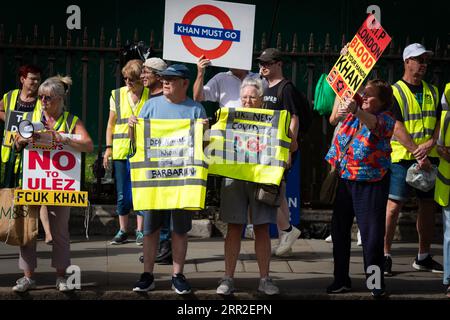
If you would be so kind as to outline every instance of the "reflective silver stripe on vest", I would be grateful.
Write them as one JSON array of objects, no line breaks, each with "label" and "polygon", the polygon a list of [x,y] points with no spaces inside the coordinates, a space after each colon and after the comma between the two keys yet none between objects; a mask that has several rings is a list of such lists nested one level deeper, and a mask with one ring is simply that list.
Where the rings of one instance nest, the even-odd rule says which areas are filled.
[{"label": "reflective silver stripe on vest", "polygon": [[450,179],[447,178],[443,176],[443,174],[439,171],[438,170],[437,176],[444,184],[449,185],[450,185]]},{"label": "reflective silver stripe on vest", "polygon": [[[397,89],[400,95],[401,99],[403,103],[403,106],[406,106],[407,104],[407,98],[401,87],[398,83],[395,83],[393,86]],[[405,118],[405,114],[403,114],[404,109],[400,108],[402,112],[404,118]]]},{"label": "reflective silver stripe on vest", "polygon": [[114,90],[115,94],[114,100],[116,109],[116,124],[122,124],[121,122],[122,120],[120,108],[120,88]]},{"label": "reflective silver stripe on vest", "polygon": [[437,106],[438,102],[438,94],[434,87],[431,85],[427,84],[427,85],[432,93],[434,104],[435,108]]},{"label": "reflective silver stripe on vest", "polygon": [[[262,143],[266,143],[270,141],[270,143],[273,147],[280,146],[284,148],[290,148],[290,143],[286,141],[279,139],[276,138],[270,135],[266,135],[259,141]],[[226,136],[227,132],[226,130],[225,130],[210,130],[210,136],[223,137],[224,139],[229,138]],[[257,137],[249,134],[240,133],[240,136],[249,137]]]},{"label": "reflective silver stripe on vest", "polygon": [[[66,128],[65,132],[69,133],[70,134],[72,133],[71,130],[72,132],[71,128],[73,123],[74,117],[75,116],[69,113],[65,124]],[[73,130],[75,128],[74,126]]]},{"label": "reflective silver stripe on vest", "polygon": [[207,186],[207,182],[206,180],[198,179],[184,179],[182,180],[160,180],[140,181],[132,182],[132,188],[136,188],[157,187],[175,187],[189,185],[197,185],[206,187]]},{"label": "reflective silver stripe on vest", "polygon": [[7,95],[7,104],[3,107],[5,107],[6,114],[5,121],[5,126],[7,125],[9,120],[11,109],[11,103],[12,103],[11,99],[13,92],[14,91],[9,91]]},{"label": "reflective silver stripe on vest", "polygon": [[444,139],[446,134],[449,129],[450,123],[450,115],[447,115],[445,118],[444,123],[444,127],[442,128],[441,129],[437,143],[437,145],[441,146],[445,146],[445,142]]},{"label": "reflective silver stripe on vest", "polygon": [[124,139],[129,138],[128,134],[124,133],[125,134],[113,134],[113,139]]},{"label": "reflective silver stripe on vest", "polygon": [[260,156],[250,156],[246,153],[240,153],[229,151],[215,150],[211,150],[211,156],[220,158],[225,159],[224,164],[243,163],[262,165],[267,165],[287,168],[287,163],[283,161],[277,160],[277,159],[265,156],[266,159],[260,159]]},{"label": "reflective silver stripe on vest", "polygon": [[133,162],[131,163],[130,161],[130,165],[131,169],[135,169],[156,168],[169,168],[189,166],[195,166],[199,167],[208,168],[208,164],[204,161],[196,160],[193,162],[190,161],[190,159],[179,159],[169,160],[163,159],[165,160],[155,161]]}]

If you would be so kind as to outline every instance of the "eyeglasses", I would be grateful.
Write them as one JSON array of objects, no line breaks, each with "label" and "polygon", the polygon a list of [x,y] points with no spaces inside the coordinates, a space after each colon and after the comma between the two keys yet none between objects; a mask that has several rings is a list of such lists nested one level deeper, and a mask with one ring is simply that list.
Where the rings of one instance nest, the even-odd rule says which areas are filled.
[{"label": "eyeglasses", "polygon": [[55,96],[40,95],[38,96],[39,100],[43,101],[47,101],[47,102],[52,100],[54,97]]},{"label": "eyeglasses", "polygon": [[415,61],[420,64],[430,64],[430,59],[427,57],[420,56],[418,57],[414,57],[408,58]]}]

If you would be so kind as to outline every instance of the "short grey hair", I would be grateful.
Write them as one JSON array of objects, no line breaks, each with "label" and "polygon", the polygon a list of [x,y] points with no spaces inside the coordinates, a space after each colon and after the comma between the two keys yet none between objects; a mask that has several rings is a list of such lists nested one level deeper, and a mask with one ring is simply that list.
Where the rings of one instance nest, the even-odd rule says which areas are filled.
[{"label": "short grey hair", "polygon": [[250,77],[246,77],[243,81],[240,88],[240,92],[242,93],[242,91],[245,87],[250,86],[256,88],[258,96],[261,97],[263,96],[263,84],[261,79],[257,78]]}]

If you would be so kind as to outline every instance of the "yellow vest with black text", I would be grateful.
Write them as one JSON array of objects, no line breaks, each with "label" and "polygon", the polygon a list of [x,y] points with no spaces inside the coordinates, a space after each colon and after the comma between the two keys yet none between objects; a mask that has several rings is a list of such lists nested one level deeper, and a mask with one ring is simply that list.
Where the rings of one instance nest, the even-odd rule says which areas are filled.
[{"label": "yellow vest with black text", "polygon": [[116,117],[116,121],[113,133],[113,160],[126,160],[130,152],[130,140],[128,136],[128,119],[132,114],[138,116],[144,104],[149,98],[149,89],[144,87],[142,94],[134,113],[128,99],[127,91],[128,91],[127,87],[121,87],[121,88],[113,90],[111,94],[112,98],[115,103]]},{"label": "yellow vest with black text", "polygon": [[[11,112],[15,110],[15,108],[20,90],[16,89],[8,92],[4,94],[3,99],[5,114],[5,129],[3,135],[3,141],[1,149],[1,161],[5,163],[8,162],[11,152],[11,146],[4,145],[6,136],[6,127],[8,123]],[[37,115],[40,115],[41,111],[41,101],[37,100],[35,107],[33,112]]]},{"label": "yellow vest with black text", "polygon": [[[450,163],[445,160],[442,157],[439,164],[435,187],[435,195],[434,200],[440,205],[444,207],[449,205],[450,189]],[[449,106],[450,100],[450,83],[446,85],[444,92],[447,102],[447,106],[443,105],[443,109],[441,119],[440,135],[437,144],[441,146],[450,147],[450,110]]]},{"label": "yellow vest with black text", "polygon": [[[438,91],[436,87],[428,84],[422,80],[423,88],[423,99],[422,106],[419,105],[414,95],[403,81],[399,81],[392,86],[393,93],[400,107],[404,121],[404,125],[408,133],[411,137],[415,144],[419,145],[431,139],[433,135],[437,122],[437,116],[436,111],[439,100]],[[414,155],[407,150],[394,136],[391,141],[392,152],[391,156],[393,164],[402,160],[415,160]],[[435,146],[428,155],[430,157],[438,157]]]},{"label": "yellow vest with black text", "polygon": [[179,119],[174,120],[162,119],[143,119],[139,118],[138,123],[135,127],[135,153],[130,159],[132,190],[132,197],[134,210],[167,210],[172,209],[195,210],[204,209],[205,203],[208,168],[207,164],[204,160],[203,145],[203,127],[201,120]]},{"label": "yellow vest with black text", "polygon": [[216,113],[218,120],[211,128],[210,135],[210,143],[205,151],[208,158],[209,168],[209,173],[240,180],[264,184],[280,185],[288,159],[291,140],[288,135],[290,120],[290,115],[288,111],[250,108],[220,108]]}]

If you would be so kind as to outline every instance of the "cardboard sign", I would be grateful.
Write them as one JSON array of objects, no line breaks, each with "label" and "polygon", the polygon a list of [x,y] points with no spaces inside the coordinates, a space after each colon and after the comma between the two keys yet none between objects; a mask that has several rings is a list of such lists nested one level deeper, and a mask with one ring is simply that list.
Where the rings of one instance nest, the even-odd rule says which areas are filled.
[{"label": "cardboard sign", "polygon": [[22,190],[16,189],[14,192],[14,203],[17,205],[38,205],[61,206],[67,206],[88,207],[88,192],[80,192],[54,191],[32,190]]},{"label": "cardboard sign", "polygon": [[81,163],[81,153],[66,145],[58,143],[51,149],[41,148],[37,146],[30,145],[24,150],[23,169],[23,190],[47,190],[70,191],[80,191]]},{"label": "cardboard sign", "polygon": [[23,117],[24,112],[17,111],[13,110],[12,112],[11,110],[6,125],[5,135],[4,138],[3,145],[10,147],[13,145],[14,141],[14,136],[15,134],[18,130],[18,126]]},{"label": "cardboard sign", "polygon": [[345,55],[341,55],[336,63],[328,75],[327,80],[330,85],[340,98],[352,98],[358,90],[367,76],[381,56],[383,52],[390,43],[391,38],[376,19],[374,15],[370,14],[350,43],[348,47],[348,51]]},{"label": "cardboard sign", "polygon": [[166,0],[165,13],[163,59],[191,63],[196,63],[202,55],[211,60],[212,65],[216,66],[249,70],[252,64],[255,6],[243,4],[207,0],[203,1],[197,0]]}]

